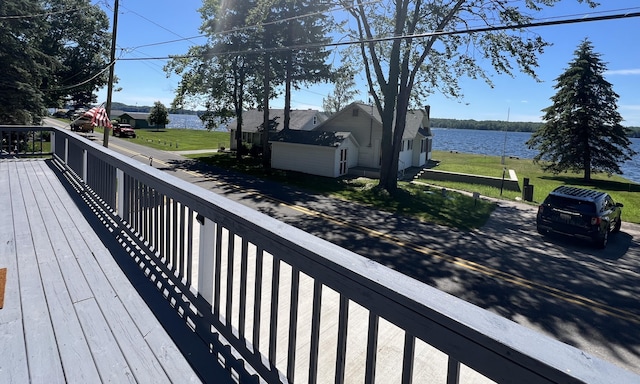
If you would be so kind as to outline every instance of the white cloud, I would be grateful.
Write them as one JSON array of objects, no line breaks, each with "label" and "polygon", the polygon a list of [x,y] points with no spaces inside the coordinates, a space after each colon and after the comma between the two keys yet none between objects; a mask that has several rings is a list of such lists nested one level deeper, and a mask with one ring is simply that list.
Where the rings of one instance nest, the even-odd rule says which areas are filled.
[{"label": "white cloud", "polygon": [[640,68],[636,68],[638,69],[631,69],[611,70],[605,71],[605,75],[640,75]]}]

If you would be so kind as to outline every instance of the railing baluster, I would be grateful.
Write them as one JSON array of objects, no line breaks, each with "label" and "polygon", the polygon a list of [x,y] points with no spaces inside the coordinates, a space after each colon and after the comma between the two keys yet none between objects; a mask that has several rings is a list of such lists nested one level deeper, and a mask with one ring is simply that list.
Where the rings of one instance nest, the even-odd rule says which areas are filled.
[{"label": "railing baluster", "polygon": [[378,335],[379,321],[379,317],[371,309],[369,313],[369,318],[367,342],[367,349],[365,373],[365,383],[375,383],[375,375],[377,352]]},{"label": "railing baluster", "polygon": [[413,377],[413,369],[415,349],[415,337],[410,333],[405,331],[404,350],[403,359],[402,382],[404,384],[411,384]]},{"label": "railing baluster", "polygon": [[141,210],[142,219],[141,226],[141,235],[144,241],[148,241],[148,220],[149,198],[149,189],[147,185],[143,183],[142,188],[142,204],[143,208]]},{"label": "railing baluster", "polygon": [[447,379],[446,384],[459,384],[460,374],[460,362],[455,359],[451,356],[448,356],[447,375]]},{"label": "railing baluster", "polygon": [[150,221],[150,237],[149,241],[150,247],[154,252],[157,252],[157,223],[158,217],[157,218],[158,211],[158,207],[157,202],[158,198],[157,195],[157,191],[154,187],[151,191],[151,198]]},{"label": "railing baluster", "polygon": [[158,204],[159,213],[160,217],[158,221],[158,248],[161,260],[166,254],[165,241],[167,230],[167,224],[165,221],[166,206],[167,198],[162,192],[160,195],[160,201]]},{"label": "railing baluster", "polygon": [[179,205],[178,201],[174,199],[173,201],[171,215],[172,227],[171,234],[171,249],[169,261],[173,270],[175,270],[175,266],[177,261],[178,247],[178,225],[179,227],[178,218],[179,220],[178,205]]},{"label": "railing baluster", "polygon": [[226,285],[225,322],[226,326],[232,327],[233,292],[234,268],[234,252],[235,234],[228,230],[227,262]]},{"label": "railing baluster", "polygon": [[239,314],[239,323],[238,327],[239,331],[239,339],[245,341],[246,314],[247,298],[247,286],[248,242],[244,237],[241,244],[241,255],[240,278],[240,291]]},{"label": "railing baluster", "polygon": [[322,285],[318,279],[314,279],[313,305],[312,310],[312,320],[311,331],[310,352],[309,375],[309,383],[313,384],[317,383],[318,376],[319,346],[320,323],[321,313]]},{"label": "railing baluster", "polygon": [[188,208],[188,220],[187,222],[188,226],[187,243],[187,247],[186,274],[186,282],[187,288],[191,286],[192,273],[193,257],[193,247],[194,227],[194,223],[195,213],[192,208]]},{"label": "railing baluster", "polygon": [[268,353],[269,362],[275,367],[276,363],[277,331],[278,329],[278,317],[279,295],[280,265],[280,261],[276,256],[272,256],[271,297],[270,320],[269,348]]},{"label": "railing baluster", "polygon": [[254,288],[254,302],[253,325],[253,333],[252,338],[254,350],[254,353],[259,353],[260,349],[261,302],[262,289],[263,259],[264,255],[263,250],[258,244],[256,251],[256,263]]},{"label": "railing baluster", "polygon": [[223,242],[222,234],[223,226],[216,222],[215,250],[214,256],[215,258],[214,285],[214,290],[213,311],[214,315],[219,319],[220,315],[221,295],[221,268],[222,240]]},{"label": "railing baluster", "polygon": [[178,254],[175,256],[177,257],[176,264],[174,267],[174,274],[181,279],[183,275],[182,271],[184,263],[185,250],[186,240],[186,232],[187,228],[186,223],[186,209],[185,205],[181,203],[179,207],[180,216],[179,219],[179,231]]},{"label": "railing baluster", "polygon": [[298,312],[299,302],[300,271],[297,267],[291,266],[291,298],[289,320],[288,350],[287,365],[287,378],[290,382],[294,382],[296,356]]},{"label": "railing baluster", "polygon": [[335,383],[344,383],[345,377],[345,368],[346,356],[347,338],[349,303],[349,299],[341,293],[339,307],[338,334],[337,347],[336,360]]}]

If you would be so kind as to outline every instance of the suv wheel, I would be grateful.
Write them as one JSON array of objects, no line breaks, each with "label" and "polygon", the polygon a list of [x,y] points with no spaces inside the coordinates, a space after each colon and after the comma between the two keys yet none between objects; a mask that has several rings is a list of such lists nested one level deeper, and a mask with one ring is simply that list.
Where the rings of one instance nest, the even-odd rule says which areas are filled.
[{"label": "suv wheel", "polygon": [[615,233],[619,232],[621,228],[621,218],[619,218],[616,221],[613,231]]},{"label": "suv wheel", "polygon": [[601,236],[594,239],[597,247],[602,249],[606,248],[608,241],[609,232],[607,227],[605,230],[605,231]]}]

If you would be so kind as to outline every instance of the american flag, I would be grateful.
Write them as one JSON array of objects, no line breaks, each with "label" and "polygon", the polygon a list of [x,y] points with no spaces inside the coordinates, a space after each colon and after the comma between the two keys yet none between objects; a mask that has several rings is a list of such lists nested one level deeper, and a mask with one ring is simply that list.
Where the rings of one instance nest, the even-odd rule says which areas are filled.
[{"label": "american flag", "polygon": [[91,122],[93,126],[98,126],[105,127],[111,130],[112,125],[104,107],[100,106],[98,107],[94,107],[84,113],[84,117],[91,117]]}]

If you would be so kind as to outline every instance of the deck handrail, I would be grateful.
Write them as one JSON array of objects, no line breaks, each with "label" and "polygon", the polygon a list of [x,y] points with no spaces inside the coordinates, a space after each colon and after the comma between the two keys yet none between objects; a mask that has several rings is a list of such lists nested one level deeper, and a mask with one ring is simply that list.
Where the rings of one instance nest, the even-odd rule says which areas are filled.
[{"label": "deck handrail", "polygon": [[[378,352],[379,328],[383,320],[402,330],[404,339],[399,366],[403,383],[411,383],[416,356],[416,342],[423,342],[446,354],[443,370],[448,383],[459,383],[462,364],[495,382],[542,383],[629,383],[638,381],[637,375],[438,290],[354,253],[216,194],[105,148],[70,132],[56,128],[48,128],[52,133],[53,157],[72,174],[86,194],[103,213],[139,263],[142,272],[149,277],[190,327],[219,354],[225,355],[223,364],[242,377],[241,382],[256,380],[256,375],[266,382],[293,382],[307,374],[309,382],[317,382],[322,340],[324,294],[331,292],[338,296],[334,374],[335,382],[346,382],[345,365],[352,347],[347,348],[348,331],[353,329],[350,308],[358,306],[366,310],[366,324],[354,324],[366,330],[366,340],[361,347],[364,354],[364,382],[373,382],[380,357]],[[299,351],[301,312],[304,300],[310,300],[309,347],[303,356]],[[311,281],[312,292],[301,292],[302,280]],[[302,360],[309,362],[302,368],[296,365]]]}]

